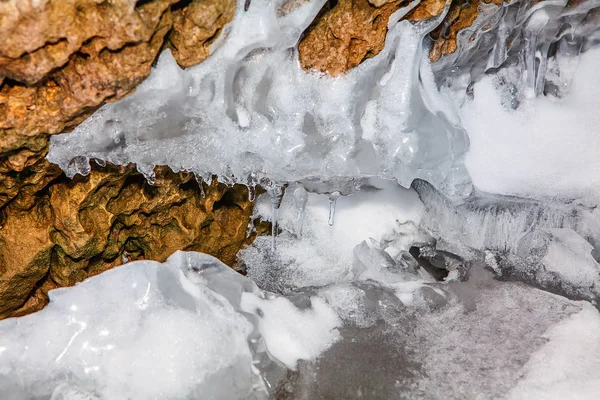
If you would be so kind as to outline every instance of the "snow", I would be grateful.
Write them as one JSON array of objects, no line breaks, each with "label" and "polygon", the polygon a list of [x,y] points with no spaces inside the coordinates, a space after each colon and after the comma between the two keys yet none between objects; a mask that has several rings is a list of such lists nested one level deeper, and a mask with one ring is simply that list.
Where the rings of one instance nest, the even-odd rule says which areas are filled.
[{"label": "snow", "polygon": [[465,159],[466,166],[476,188],[485,192],[539,198],[556,196],[565,199],[589,198],[596,203],[600,192],[600,159],[597,155],[600,144],[600,115],[597,111],[600,107],[600,77],[597,72],[597,66],[600,62],[600,49],[594,48],[582,54],[570,95],[560,99],[545,96],[526,99],[516,110],[508,109],[502,99],[507,89],[493,76],[488,76],[473,86],[474,98],[461,108],[461,119],[470,139],[470,147]]},{"label": "snow", "polygon": [[600,315],[594,307],[587,303],[582,303],[582,310],[554,326],[543,335],[549,341],[544,346],[534,353],[523,368],[522,377],[517,386],[510,392],[508,399],[512,400],[527,399],[533,398],[542,400],[563,399],[591,400],[596,399],[600,389]]},{"label": "snow", "polygon": [[242,298],[243,310],[249,312],[261,309],[260,313],[265,315],[259,319],[259,329],[263,334],[269,353],[291,369],[295,368],[298,360],[307,360],[314,359],[330,346],[338,337],[336,329],[341,323],[337,314],[322,300],[318,298],[311,299],[311,310],[300,310],[294,307],[290,300],[283,298],[268,300],[261,299],[251,294],[244,294]]}]

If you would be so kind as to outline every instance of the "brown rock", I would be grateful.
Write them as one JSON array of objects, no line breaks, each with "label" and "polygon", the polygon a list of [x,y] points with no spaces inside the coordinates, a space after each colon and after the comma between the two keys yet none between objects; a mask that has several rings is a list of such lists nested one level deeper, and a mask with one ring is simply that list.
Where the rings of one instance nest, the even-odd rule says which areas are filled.
[{"label": "brown rock", "polygon": [[47,291],[55,287],[68,286],[130,260],[147,259],[162,261],[178,249],[201,251],[218,257],[230,265],[234,264],[237,251],[245,244],[250,242],[256,234],[247,237],[247,228],[252,212],[252,204],[248,199],[247,189],[242,186],[229,187],[215,182],[210,186],[204,185],[205,196],[191,174],[171,172],[168,168],[157,168],[155,185],[151,185],[132,167],[94,168],[88,177],[77,176],[73,181],[62,176],[37,195],[37,200],[30,210],[15,209],[13,202],[3,209],[4,217],[0,230],[0,318],[35,311],[47,303]]},{"label": "brown rock", "polygon": [[0,75],[22,83],[33,84],[39,81],[53,70],[66,64],[71,56],[93,42],[98,50],[105,48],[109,51],[121,50],[125,44],[147,42],[155,33],[163,15],[176,0],[148,1],[134,3],[129,0],[100,1],[96,0],[63,0],[59,1],[41,0],[11,0],[0,3],[0,35],[3,39],[0,43]]},{"label": "brown rock", "polygon": [[231,0],[215,1],[144,0],[134,4],[129,0],[58,0],[0,0],[0,163],[0,318],[23,315],[41,308],[48,302],[47,292],[53,288],[73,284],[128,260],[147,259],[163,261],[177,249],[203,251],[216,256],[233,266],[236,252],[247,242],[246,231],[252,208],[244,188],[219,185],[205,187],[206,197],[202,198],[198,184],[185,174],[175,174],[162,168],[158,172],[156,184],[150,187],[134,168],[95,168],[89,176],[68,180],[58,168],[45,160],[50,135],[70,130],[106,102],[121,98],[131,92],[150,72],[151,66],[170,35],[176,45],[175,54],[181,65],[189,66],[207,57],[209,47],[232,16],[234,6]]},{"label": "brown rock", "polygon": [[[299,45],[299,56],[302,67],[308,71],[314,70],[336,76],[340,75],[357,66],[364,60],[376,55],[383,49],[388,21],[391,14],[410,2],[403,0],[340,0],[334,5],[325,7],[307,31]],[[455,1],[450,1],[449,10],[443,21],[430,36],[435,40],[429,57],[434,61],[438,60],[441,56],[455,51],[457,34],[463,29],[471,26],[477,17],[479,5],[482,1],[488,3],[502,4],[502,0]],[[411,21],[420,21],[441,15],[447,3],[445,0],[423,0],[404,18]]]},{"label": "brown rock", "polygon": [[210,55],[210,47],[222,31],[223,27],[232,20],[235,10],[236,0],[197,0],[191,2],[186,8],[175,10],[173,30],[169,38],[173,56],[181,67],[187,67],[198,64]]},{"label": "brown rock", "polygon": [[377,54],[383,49],[389,16],[402,4],[403,0],[397,0],[386,3],[378,8],[374,6],[367,0],[341,0],[332,8],[326,7],[307,31],[299,44],[300,63],[305,70],[315,70],[328,73],[334,76],[340,75],[357,66],[363,61]]}]

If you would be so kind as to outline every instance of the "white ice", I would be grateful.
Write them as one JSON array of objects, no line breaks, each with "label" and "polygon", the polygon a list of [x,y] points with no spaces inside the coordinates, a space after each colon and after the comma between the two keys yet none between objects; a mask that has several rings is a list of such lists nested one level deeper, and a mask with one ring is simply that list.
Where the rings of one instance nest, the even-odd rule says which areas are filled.
[{"label": "white ice", "polygon": [[181,71],[169,51],[163,52],[150,77],[130,96],[120,101],[106,105],[72,132],[52,137],[48,159],[61,166],[69,176],[90,173],[90,158],[122,165],[132,162],[151,180],[154,165],[168,165],[174,170],[192,171],[207,181],[214,174],[224,181],[255,185],[281,184],[311,178],[323,181],[346,181],[356,177],[377,176],[397,179],[406,187],[416,176],[440,184],[461,182],[466,179],[461,159],[467,145],[466,134],[457,126],[458,118],[453,103],[437,91],[422,39],[438,20],[413,25],[403,20],[390,29],[384,50],[344,76],[335,78],[305,72],[300,66],[295,46],[301,34],[310,23],[323,4],[323,0],[307,1],[286,16],[277,16],[282,1],[253,0],[247,12],[243,11],[244,1],[240,0],[237,13],[223,43],[209,59],[197,66]]},{"label": "white ice", "polygon": [[471,145],[464,161],[476,188],[486,192],[527,197],[559,197],[565,199],[587,198],[597,205],[600,189],[600,159],[597,154],[600,147],[600,98],[598,94],[600,87],[600,76],[596,68],[600,63],[600,48],[594,48],[582,54],[570,95],[560,99],[544,96],[527,99],[515,110],[509,109],[503,99],[508,90],[506,86],[500,86],[493,76],[486,77],[474,85],[474,98],[463,106],[460,113],[462,122],[469,135]]},{"label": "white ice", "polygon": [[[29,316],[0,322],[0,391],[5,399],[26,399],[50,396],[54,399],[181,399],[200,396],[205,399],[250,399],[267,398],[267,392],[258,360],[261,340],[275,363],[280,360],[291,367],[300,359],[314,357],[336,340],[338,318],[327,305],[316,298],[311,309],[299,311],[290,301],[273,296],[267,297],[248,280],[210,256],[199,254],[177,252],[165,264],[149,261],[134,262],[89,279],[74,287],[55,290],[50,293],[51,302],[44,310]],[[270,326],[296,333],[283,340]],[[266,335],[259,335],[266,328]]]}]

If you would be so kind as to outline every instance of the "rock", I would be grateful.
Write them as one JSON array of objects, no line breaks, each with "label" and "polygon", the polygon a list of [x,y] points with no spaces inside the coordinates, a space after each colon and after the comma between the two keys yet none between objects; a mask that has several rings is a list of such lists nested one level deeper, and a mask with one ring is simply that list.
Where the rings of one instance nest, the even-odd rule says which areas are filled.
[{"label": "rock", "polygon": [[402,1],[398,0],[385,3],[379,8],[374,6],[367,0],[341,0],[332,6],[330,2],[322,11],[307,31],[299,44],[299,54],[302,67],[307,70],[315,70],[337,76],[357,66],[364,60],[377,54],[383,49],[389,16],[398,9]]},{"label": "rock", "polygon": [[198,1],[156,0],[137,1],[121,0],[106,1],[84,0],[47,1],[9,0],[0,3],[0,130],[0,318],[22,315],[38,310],[47,303],[47,292],[56,287],[70,285],[129,260],[144,258],[163,261],[177,249],[202,251],[216,256],[230,265],[234,265],[236,252],[253,237],[245,238],[252,209],[246,189],[215,184],[205,188],[205,199],[191,176],[159,169],[156,185],[150,186],[134,168],[96,167],[88,177],[68,180],[58,168],[45,160],[50,135],[70,130],[106,102],[121,98],[132,92],[148,75],[160,51],[169,42],[182,67],[198,63],[208,56],[208,48],[232,17],[234,4],[230,0]]},{"label": "rock", "polygon": [[187,7],[174,11],[174,19],[173,30],[169,38],[170,45],[174,58],[181,67],[187,67],[195,65],[207,58],[210,54],[210,47],[219,36],[224,26],[232,20],[235,10],[236,1],[232,0],[197,0],[191,2]]},{"label": "rock", "polygon": [[205,197],[191,174],[171,172],[168,168],[156,168],[157,177],[154,185],[150,185],[133,167],[94,168],[88,177],[77,176],[73,181],[61,176],[43,191],[36,194],[37,200],[29,210],[17,209],[13,202],[5,208],[0,233],[0,318],[37,310],[45,304],[47,291],[57,286],[68,286],[130,260],[147,259],[163,261],[177,249],[201,251],[218,257],[230,265],[234,264],[237,251],[254,238],[246,236],[253,205],[248,199],[247,189],[242,186],[228,187],[215,181],[209,186],[204,184]]},{"label": "rock", "polygon": [[[408,5],[409,1],[399,0],[340,0],[329,4],[322,11],[308,30],[299,45],[299,54],[302,67],[307,70],[314,70],[336,76],[340,75],[357,66],[363,61],[378,54],[383,49],[389,16],[401,7]],[[451,1],[448,12],[443,21],[430,36],[434,41],[430,55],[431,61],[436,61],[443,55],[449,54],[457,50],[456,39],[459,31],[472,25],[477,17],[479,7],[482,2],[501,5],[503,0],[480,0],[471,2]],[[423,0],[414,8],[404,18],[411,21],[420,21],[441,15],[447,2],[443,0]]]}]

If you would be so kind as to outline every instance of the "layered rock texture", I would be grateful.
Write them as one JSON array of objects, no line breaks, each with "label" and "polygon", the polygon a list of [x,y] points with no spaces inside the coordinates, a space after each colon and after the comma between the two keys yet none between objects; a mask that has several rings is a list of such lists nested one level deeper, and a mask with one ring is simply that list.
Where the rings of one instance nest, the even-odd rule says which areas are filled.
[{"label": "layered rock texture", "polygon": [[149,73],[160,50],[169,45],[181,66],[193,65],[207,58],[211,44],[232,17],[235,4],[228,0],[180,2],[173,0],[137,1],[119,0],[105,1],[87,0],[35,1],[17,0],[0,3],[0,112],[0,318],[36,311],[47,302],[47,291],[55,287],[69,285],[131,259],[164,260],[177,249],[197,250],[212,254],[233,266],[236,252],[247,242],[246,232],[252,209],[245,188],[213,184],[203,188],[205,196],[193,177],[160,170],[154,185],[149,185],[134,168],[99,167],[88,176],[68,180],[58,168],[45,160],[50,135],[70,130],[106,102],[121,98],[131,92]]},{"label": "layered rock texture", "polygon": [[[132,259],[164,260],[177,249],[202,251],[217,256],[230,265],[234,265],[236,252],[253,238],[246,235],[252,211],[246,188],[215,184],[201,188],[191,176],[160,169],[155,184],[149,185],[133,167],[96,166],[89,176],[68,180],[58,168],[45,160],[50,135],[68,131],[90,115],[103,104],[127,96],[147,76],[160,51],[168,46],[182,68],[194,65],[209,57],[210,49],[235,13],[234,0],[9,0],[0,2],[0,184],[0,318],[20,315],[40,309],[46,304],[48,289],[74,284],[90,276]],[[340,75],[383,49],[389,15],[409,1],[363,0],[341,0],[328,3],[298,45],[301,64],[305,69]],[[456,32],[474,22],[479,2],[424,0],[406,17],[414,21],[440,15],[449,5],[447,21],[434,34],[433,59],[456,49]],[[293,1],[285,6],[292,7],[298,2]]]}]

